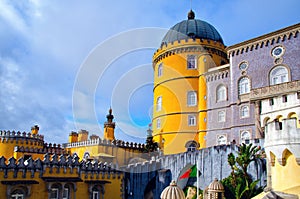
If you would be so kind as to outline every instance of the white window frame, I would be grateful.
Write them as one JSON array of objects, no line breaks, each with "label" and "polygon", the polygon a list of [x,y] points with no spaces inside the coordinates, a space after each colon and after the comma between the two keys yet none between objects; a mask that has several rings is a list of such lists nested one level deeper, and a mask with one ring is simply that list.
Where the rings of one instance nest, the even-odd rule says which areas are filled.
[{"label": "white window frame", "polygon": [[[70,189],[66,187],[65,187],[63,191],[63,195],[63,199],[69,199],[69,197]],[[64,196],[65,192],[66,194],[66,196]]]},{"label": "white window frame", "polygon": [[161,63],[158,65],[157,72],[157,76],[160,77],[162,76],[163,72],[163,63]]},{"label": "white window frame", "polygon": [[216,95],[216,101],[218,102],[222,101],[226,101],[227,99],[227,90],[225,86],[225,85],[222,84],[217,86]]},{"label": "white window frame", "polygon": [[225,122],[226,120],[226,114],[225,110],[221,110],[223,111],[218,111],[218,122]]},{"label": "white window frame", "polygon": [[196,55],[187,55],[187,69],[197,69],[197,62]]},{"label": "white window frame", "polygon": [[[50,197],[50,199],[58,199],[59,197],[59,189],[57,188],[51,188]],[[56,197],[52,197],[51,194],[52,196],[52,192],[56,192]]]},{"label": "white window frame", "polygon": [[240,118],[248,118],[250,114],[250,109],[248,105],[243,105],[242,107],[241,105],[240,112]]},{"label": "white window frame", "polygon": [[195,91],[188,91],[187,96],[187,106],[196,106],[197,104],[197,92]]},{"label": "white window frame", "polygon": [[275,67],[270,71],[269,77],[270,81],[270,85],[274,85],[284,83],[289,81],[289,74],[288,69],[284,66],[280,65]]},{"label": "white window frame", "polygon": [[227,135],[221,134],[223,135],[217,135],[217,145],[226,145],[227,143]]},{"label": "white window frame", "polygon": [[250,79],[247,77],[243,77],[239,79],[238,84],[238,89],[239,95],[242,95],[250,92]]},{"label": "white window frame", "polygon": [[[249,130],[243,130],[242,132],[241,130],[240,137],[240,143],[244,143],[247,141],[245,140],[250,140],[251,139],[251,135]],[[244,138],[246,137],[242,135],[245,134],[246,132],[249,136],[245,138],[249,138],[247,139]]]},{"label": "white window frame", "polygon": [[13,199],[24,199],[24,194],[16,193],[17,194],[12,194],[10,198]]},{"label": "white window frame", "polygon": [[196,116],[194,115],[188,115],[188,126],[196,126],[196,122],[197,124],[196,120]]},{"label": "white window frame", "polygon": [[100,197],[100,192],[98,191],[93,191],[92,194],[92,199],[99,199]]},{"label": "white window frame", "polygon": [[160,97],[157,97],[156,102],[156,111],[161,111],[162,109],[162,96],[158,96]]}]

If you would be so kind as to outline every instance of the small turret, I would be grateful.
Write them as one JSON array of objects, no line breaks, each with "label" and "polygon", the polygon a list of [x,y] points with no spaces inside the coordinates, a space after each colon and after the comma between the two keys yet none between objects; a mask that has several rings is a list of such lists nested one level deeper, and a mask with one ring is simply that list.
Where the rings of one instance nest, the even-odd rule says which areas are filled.
[{"label": "small turret", "polygon": [[107,120],[108,121],[104,123],[104,139],[111,140],[109,141],[115,140],[114,133],[115,126],[115,122],[113,122],[114,116],[112,114],[112,110],[110,107],[109,112],[110,113],[106,116]]},{"label": "small turret", "polygon": [[37,125],[33,125],[35,126],[31,127],[31,133],[34,135],[38,134],[39,130],[39,126]]}]

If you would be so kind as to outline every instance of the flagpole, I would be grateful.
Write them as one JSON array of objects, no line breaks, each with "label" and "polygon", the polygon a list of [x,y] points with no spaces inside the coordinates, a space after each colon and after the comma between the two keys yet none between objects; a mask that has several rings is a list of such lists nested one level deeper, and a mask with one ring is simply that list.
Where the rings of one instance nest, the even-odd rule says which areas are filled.
[{"label": "flagpole", "polygon": [[199,175],[198,168],[199,164],[198,163],[198,159],[196,162],[196,168],[197,176],[196,174],[197,178],[197,190],[196,195],[197,193],[196,198],[197,199],[198,199],[199,191]]}]

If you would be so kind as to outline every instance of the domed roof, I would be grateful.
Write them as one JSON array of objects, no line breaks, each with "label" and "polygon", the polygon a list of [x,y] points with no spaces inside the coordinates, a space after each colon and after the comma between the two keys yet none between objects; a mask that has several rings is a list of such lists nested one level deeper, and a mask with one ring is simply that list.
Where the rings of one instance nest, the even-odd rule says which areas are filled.
[{"label": "domed roof", "polygon": [[176,185],[175,181],[172,181],[170,184],[170,186],[166,187],[163,191],[160,196],[161,198],[162,199],[185,199],[185,196],[183,190]]},{"label": "domed roof", "polygon": [[178,40],[182,40],[190,38],[199,39],[204,39],[211,40],[219,42],[223,44],[223,40],[221,36],[215,28],[210,24],[204,21],[198,19],[194,19],[195,15],[193,11],[191,10],[188,14],[188,19],[182,21],[171,27],[169,31],[167,32],[162,41],[162,44],[165,44],[173,42]]},{"label": "domed roof", "polygon": [[208,191],[219,192],[224,192],[224,187],[221,182],[218,181],[218,179],[216,179],[211,183],[210,183],[208,187]]}]

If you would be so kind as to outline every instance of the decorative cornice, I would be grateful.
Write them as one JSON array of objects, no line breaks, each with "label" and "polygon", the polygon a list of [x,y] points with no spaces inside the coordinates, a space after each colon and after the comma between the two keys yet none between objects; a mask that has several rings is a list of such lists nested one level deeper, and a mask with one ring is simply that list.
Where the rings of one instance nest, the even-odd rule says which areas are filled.
[{"label": "decorative cornice", "polygon": [[214,71],[209,72],[205,74],[206,80],[206,82],[210,82],[215,81],[220,79],[229,78],[230,73],[228,68],[224,69],[222,69]]},{"label": "decorative cornice", "polygon": [[227,59],[227,55],[224,50],[223,52],[222,50],[215,47],[211,47],[202,45],[200,44],[196,44],[198,45],[192,45],[182,46],[174,48],[167,49],[163,52],[161,53],[156,52],[158,53],[157,57],[156,55],[154,55],[153,64],[153,69],[157,63],[163,59],[169,56],[177,54],[193,52],[193,53],[197,52],[198,53],[206,53],[219,55],[225,59]]},{"label": "decorative cornice", "polygon": [[300,89],[300,80],[295,81],[279,84],[255,89],[251,90],[250,95],[250,100],[252,101],[269,98],[274,97],[279,95],[284,94],[295,92],[298,92]]},{"label": "decorative cornice", "polygon": [[118,147],[123,148],[136,150],[140,151],[144,151],[144,147],[145,145],[140,143],[126,142],[125,142],[121,140],[114,140],[112,141],[104,139],[99,138],[95,139],[78,142],[66,143],[62,145],[65,148],[73,148],[89,146],[105,146]]},{"label": "decorative cornice", "polygon": [[293,25],[268,34],[263,35],[259,37],[245,41],[235,45],[227,47],[226,49],[228,53],[228,57],[236,55],[242,54],[245,52],[251,51],[255,49],[261,48],[265,46],[271,45],[287,39],[290,40],[292,36],[293,37],[297,37],[300,31],[300,23]]}]

